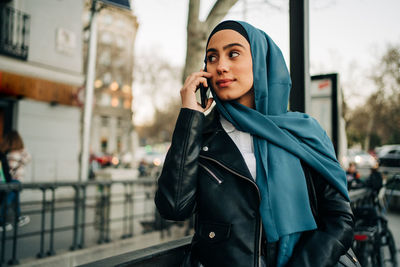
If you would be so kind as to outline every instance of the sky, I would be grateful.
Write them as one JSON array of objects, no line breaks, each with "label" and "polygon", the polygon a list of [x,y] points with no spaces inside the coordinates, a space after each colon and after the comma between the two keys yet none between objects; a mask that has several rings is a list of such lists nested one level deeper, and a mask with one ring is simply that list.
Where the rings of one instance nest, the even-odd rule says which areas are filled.
[{"label": "sky", "polygon": [[[309,0],[310,9],[309,26],[310,60],[311,74],[317,74],[337,72],[339,75],[345,98],[352,106],[361,105],[368,95],[373,91],[374,87],[368,77],[388,44],[400,44],[400,0]],[[188,0],[135,0],[132,5],[139,22],[139,27],[135,47],[136,55],[154,53],[176,66],[184,66],[186,47],[186,31]],[[266,32],[282,50],[287,64],[289,64],[289,29],[288,0],[269,0],[270,5],[261,0],[239,0],[237,4],[231,9],[225,19],[244,20]],[[201,20],[207,15],[215,0],[201,0]],[[139,121],[142,116],[137,113]],[[177,95],[180,88],[176,88]]]}]

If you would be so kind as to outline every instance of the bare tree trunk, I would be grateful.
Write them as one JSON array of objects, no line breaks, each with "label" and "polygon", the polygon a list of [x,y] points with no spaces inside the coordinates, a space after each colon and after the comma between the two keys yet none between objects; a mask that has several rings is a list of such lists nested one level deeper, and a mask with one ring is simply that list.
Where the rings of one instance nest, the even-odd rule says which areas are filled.
[{"label": "bare tree trunk", "polygon": [[365,151],[369,151],[370,147],[370,142],[373,128],[374,122],[374,117],[372,113],[371,116],[368,122],[366,134],[366,137],[364,141],[364,149]]},{"label": "bare tree trunk", "polygon": [[182,80],[184,81],[188,75],[196,71],[199,71],[203,66],[205,47],[208,35],[212,28],[222,20],[231,8],[238,0],[217,0],[208,15],[205,21],[199,21],[200,0],[190,0],[189,5],[187,28],[187,47],[186,60]]}]

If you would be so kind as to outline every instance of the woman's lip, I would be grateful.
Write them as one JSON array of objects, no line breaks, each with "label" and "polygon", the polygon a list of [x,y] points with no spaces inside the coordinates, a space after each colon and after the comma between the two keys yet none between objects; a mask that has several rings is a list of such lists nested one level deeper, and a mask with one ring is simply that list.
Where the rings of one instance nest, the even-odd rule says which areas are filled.
[{"label": "woman's lip", "polygon": [[220,88],[229,86],[234,80],[230,79],[223,79],[219,80],[215,83],[217,83],[218,87],[220,87]]}]

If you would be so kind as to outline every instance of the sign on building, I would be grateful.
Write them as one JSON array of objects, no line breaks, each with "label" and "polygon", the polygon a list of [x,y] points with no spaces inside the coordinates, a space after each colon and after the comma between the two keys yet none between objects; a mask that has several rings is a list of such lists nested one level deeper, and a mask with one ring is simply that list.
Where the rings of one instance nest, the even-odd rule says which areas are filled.
[{"label": "sign on building", "polygon": [[332,140],[337,156],[339,153],[341,140],[339,140],[341,136],[340,132],[344,130],[340,121],[341,117],[341,96],[338,84],[338,74],[334,73],[335,74],[330,74],[311,76],[310,96],[311,98],[311,108],[309,114],[318,120],[318,121]]}]

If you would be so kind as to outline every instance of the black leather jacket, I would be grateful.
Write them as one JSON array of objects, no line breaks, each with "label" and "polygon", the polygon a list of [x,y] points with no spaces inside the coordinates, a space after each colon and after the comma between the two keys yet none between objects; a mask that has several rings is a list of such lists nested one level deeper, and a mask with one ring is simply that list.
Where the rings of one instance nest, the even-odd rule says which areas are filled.
[{"label": "black leather jacket", "polygon": [[[196,214],[195,232],[191,249],[192,257],[197,258],[205,267],[214,266],[259,266],[262,236],[262,225],[259,211],[260,193],[239,150],[221,126],[218,113],[214,111],[206,117],[200,112],[188,109],[181,109],[174,132],[170,149],[167,155],[161,175],[158,181],[158,188],[155,198],[155,203],[162,217],[171,220],[184,220]],[[313,186],[309,190],[312,209],[318,225],[318,230],[307,232],[302,235],[287,266],[319,267],[328,266],[335,266],[340,256],[345,253],[351,244],[353,236],[353,217],[349,202],[312,169],[304,165],[303,168],[307,177],[312,179]]]}]

